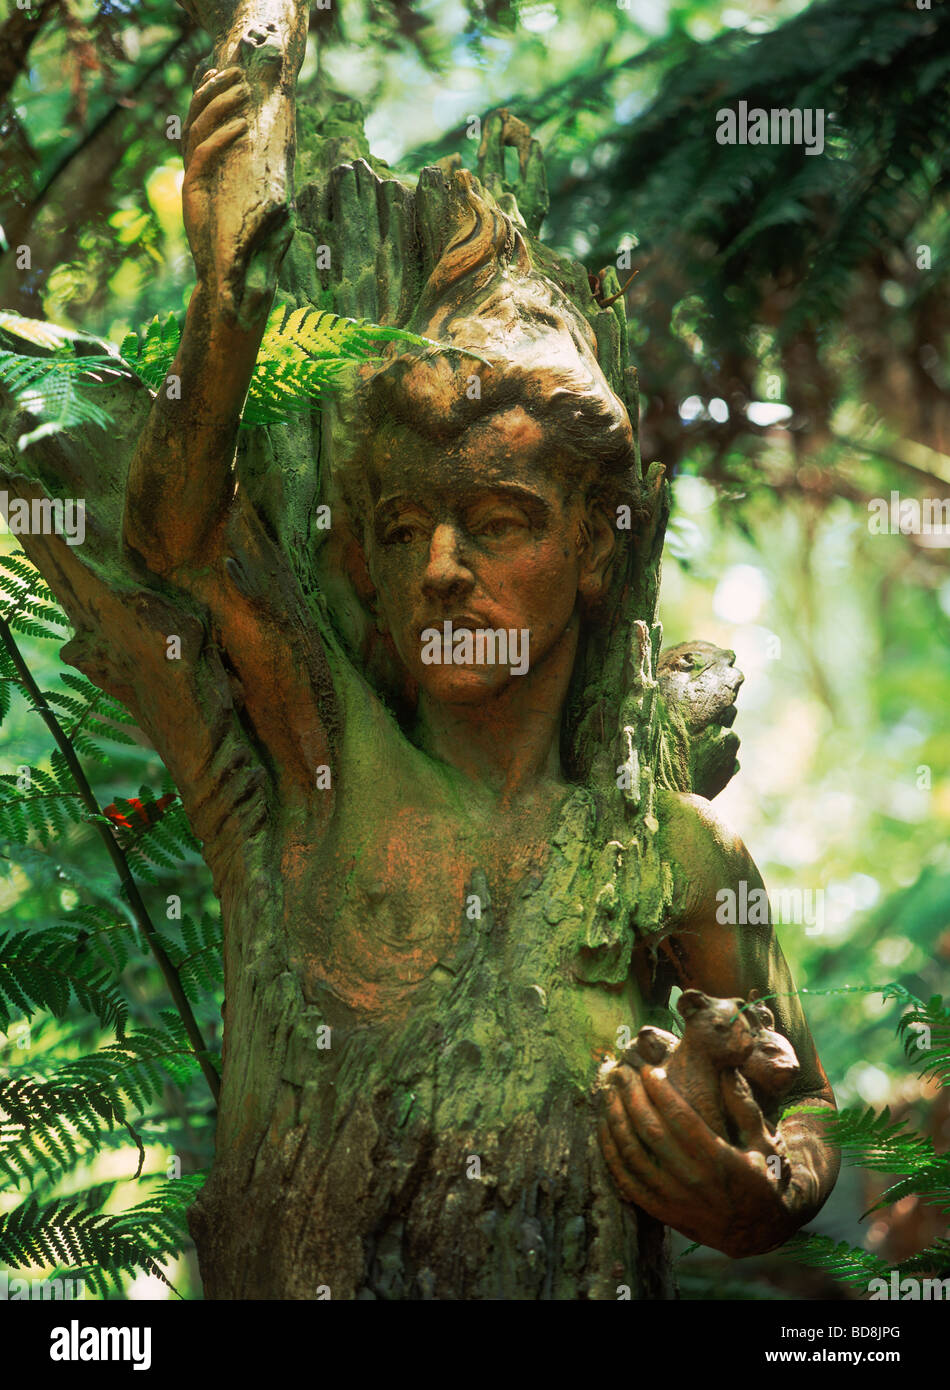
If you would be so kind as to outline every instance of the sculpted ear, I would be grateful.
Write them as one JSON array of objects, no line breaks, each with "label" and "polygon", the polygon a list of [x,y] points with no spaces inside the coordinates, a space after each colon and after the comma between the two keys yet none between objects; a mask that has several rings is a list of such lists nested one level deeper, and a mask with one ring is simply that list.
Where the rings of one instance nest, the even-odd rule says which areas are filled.
[{"label": "sculpted ear", "polygon": [[617,545],[616,529],[605,508],[596,503],[588,509],[586,517],[581,527],[581,571],[579,581],[579,593],[589,603],[594,603],[601,598],[606,588],[607,573]]},{"label": "sculpted ear", "polygon": [[686,1019],[709,1005],[709,998],[701,991],[694,989],[688,989],[681,994],[676,1006],[681,1016]]}]

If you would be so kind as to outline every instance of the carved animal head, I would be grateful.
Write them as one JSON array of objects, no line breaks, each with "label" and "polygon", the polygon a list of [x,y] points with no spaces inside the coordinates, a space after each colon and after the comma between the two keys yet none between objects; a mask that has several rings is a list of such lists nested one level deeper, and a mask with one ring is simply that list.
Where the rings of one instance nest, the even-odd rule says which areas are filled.
[{"label": "carved animal head", "polygon": [[639,1030],[633,1047],[628,1050],[628,1060],[635,1065],[645,1062],[655,1066],[663,1063],[671,1054],[679,1043],[675,1034],[650,1025],[645,1025]]},{"label": "carved animal head", "polygon": [[[710,799],[721,791],[737,770],[736,755],[740,742],[731,727],[736,717],[736,696],[745,676],[734,667],[735,653],[702,640],[695,640],[664,650],[658,661],[657,677],[670,724],[680,726],[681,736],[686,742],[685,760],[688,764],[688,785],[677,785],[676,790],[694,792]],[[680,769],[679,783],[686,781],[685,769]]]},{"label": "carved animal head", "polygon": [[769,1028],[763,1028],[755,1033],[753,1047],[742,1065],[743,1074],[760,1095],[774,1101],[788,1092],[800,1073],[801,1068],[791,1043],[781,1034]]},{"label": "carved animal head", "polygon": [[706,1055],[719,1067],[741,1066],[752,1050],[755,1036],[744,1012],[744,1000],[736,998],[728,999],[713,998],[698,990],[691,989],[684,991],[677,1003],[677,1008],[684,1020],[686,1042]]}]

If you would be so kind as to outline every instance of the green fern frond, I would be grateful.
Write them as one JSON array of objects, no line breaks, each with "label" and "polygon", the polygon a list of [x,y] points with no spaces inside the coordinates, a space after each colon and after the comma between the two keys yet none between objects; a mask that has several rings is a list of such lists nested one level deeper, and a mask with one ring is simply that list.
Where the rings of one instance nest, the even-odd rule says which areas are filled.
[{"label": "green fern frond", "polygon": [[107,966],[117,975],[125,968],[129,960],[129,943],[135,941],[136,928],[133,922],[117,915],[115,911],[95,904],[84,904],[70,912],[50,929],[75,942],[77,954],[89,956]]},{"label": "green fern frond", "polygon": [[183,1087],[197,1070],[197,1061],[187,1041],[178,1015],[162,1014],[165,1027],[141,1029],[99,1049],[96,1053],[63,1063],[48,1077],[37,1076],[23,1068],[11,1068],[0,1080],[0,1118],[3,1142],[0,1146],[0,1168],[16,1183],[33,1166],[39,1166],[52,1176],[57,1168],[67,1168],[78,1162],[83,1151],[100,1147],[102,1125],[128,1124],[129,1106],[142,1113],[161,1095],[167,1077]]},{"label": "green fern frond", "polygon": [[334,385],[347,367],[374,358],[387,343],[400,342],[409,346],[439,349],[434,341],[406,331],[349,318],[309,306],[297,309],[284,306],[275,309],[268,320],[249,390],[243,418],[244,425],[277,424],[297,414],[309,412],[322,391]]},{"label": "green fern frond", "polygon": [[901,1261],[899,1268],[902,1273],[926,1273],[942,1278],[950,1276],[950,1239],[942,1238],[905,1260]]},{"label": "green fern frond", "polygon": [[[82,818],[82,807],[78,792],[43,788],[40,769],[32,768],[30,772],[34,786],[23,790],[17,787],[18,774],[0,774],[0,838],[24,846],[34,839],[44,846],[48,845],[64,833],[68,822],[78,823]],[[33,789],[38,782],[40,790]]]},{"label": "green fern frond", "polygon": [[17,596],[24,591],[59,607],[56,597],[22,550],[16,550],[4,555],[0,555],[0,589],[12,596]]},{"label": "green fern frond", "polygon": [[937,1080],[944,1086],[950,1085],[950,1008],[944,1006],[941,995],[935,995],[925,1004],[920,1002],[899,1020],[898,1033],[908,1059],[924,1063],[919,1075],[923,1078]]},{"label": "green fern frond", "polygon": [[21,452],[40,439],[67,429],[92,424],[104,429],[112,423],[112,417],[91,398],[95,387],[111,383],[117,376],[128,376],[128,371],[114,358],[105,355],[79,356],[71,349],[59,349],[50,356],[35,357],[0,349],[0,383],[19,407],[41,421],[37,426],[17,437],[17,448]]},{"label": "green fern frond", "polygon": [[932,1143],[929,1139],[906,1131],[906,1120],[892,1122],[888,1106],[879,1114],[872,1109],[849,1108],[834,1115],[819,1107],[795,1106],[795,1113],[813,1113],[822,1117],[825,1137],[842,1151],[846,1161],[877,1171],[910,1175],[923,1170],[935,1157]]},{"label": "green fern frond", "polygon": [[155,390],[163,385],[178,350],[185,315],[170,313],[163,321],[157,317],[141,330],[128,334],[119,347],[119,355],[143,382]]},{"label": "green fern frond", "polygon": [[[0,383],[22,407],[43,419],[40,425],[17,442],[20,449],[47,435],[85,423],[107,427],[112,417],[85,394],[88,388],[133,375],[156,391],[164,385],[179,348],[185,315],[170,314],[125,337],[116,355],[79,355],[74,335],[43,322],[0,313],[0,326],[20,324],[20,337],[35,347],[54,347],[44,356],[0,350]],[[275,308],[268,321],[249,388],[242,420],[244,426],[285,423],[314,409],[322,392],[337,383],[346,368],[378,357],[386,344],[399,343],[432,351],[462,351],[402,329],[339,316],[324,308]],[[478,354],[466,350],[465,355],[483,361]]]},{"label": "green fern frond", "polygon": [[31,1018],[37,1011],[46,1010],[58,1017],[64,1017],[72,999],[121,1036],[128,1016],[127,1006],[112,977],[112,970],[88,952],[84,952],[75,938],[56,928],[37,932],[10,932],[0,935],[0,1031],[6,1031],[16,1015]]},{"label": "green fern frond", "polygon": [[0,1219],[0,1260],[10,1268],[53,1265],[69,1271],[72,1276],[85,1279],[101,1297],[107,1297],[110,1287],[122,1292],[121,1276],[146,1271],[172,1287],[161,1266],[163,1262],[179,1256],[188,1240],[185,1214],[198,1189],[192,1179],[182,1179],[159,1187],[151,1197],[130,1210],[114,1216],[81,1207],[75,1199],[56,1201],[42,1207],[32,1197]]},{"label": "green fern frond", "polygon": [[0,330],[41,349],[55,352],[70,347],[75,337],[70,331],[49,322],[26,317],[12,311],[0,310]]},{"label": "green fern frond", "polygon": [[938,1155],[932,1163],[922,1163],[898,1182],[888,1187],[864,1215],[868,1215],[892,1205],[907,1196],[916,1196],[924,1205],[936,1207],[938,1211],[950,1211],[950,1158]]},{"label": "green fern frond", "polygon": [[[52,637],[62,641],[70,626],[67,616],[46,584],[21,551],[15,551],[7,555],[0,556],[0,613],[12,628],[42,637]],[[18,687],[25,696],[25,688],[5,649],[0,660],[0,675],[6,683]]]},{"label": "green fern frond", "polygon": [[33,637],[42,638],[49,638],[63,642],[65,633],[54,630],[37,620],[19,613],[10,611],[7,605],[0,605],[0,611],[11,628],[16,632]]},{"label": "green fern frond", "polygon": [[180,939],[174,938],[169,931],[160,933],[163,947],[175,966],[188,996],[195,1002],[223,984],[222,936],[220,920],[206,913],[197,924],[192,917],[185,913],[179,924]]},{"label": "green fern frond", "polygon": [[871,1278],[888,1277],[891,1268],[884,1261],[867,1251],[852,1247],[846,1241],[836,1242],[828,1237],[806,1232],[799,1232],[783,1245],[777,1253],[822,1270],[847,1284],[867,1283]]}]

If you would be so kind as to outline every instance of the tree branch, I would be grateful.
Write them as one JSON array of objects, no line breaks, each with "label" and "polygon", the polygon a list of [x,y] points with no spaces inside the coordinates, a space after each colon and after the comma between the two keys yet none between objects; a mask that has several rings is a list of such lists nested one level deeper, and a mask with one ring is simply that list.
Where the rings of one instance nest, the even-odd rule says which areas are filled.
[{"label": "tree branch", "polygon": [[5,101],[16,79],[20,74],[28,56],[30,48],[54,9],[58,7],[58,0],[45,0],[37,11],[14,8],[9,17],[0,28],[0,104]]},{"label": "tree branch", "polygon": [[125,104],[133,94],[140,94],[143,88],[157,72],[164,68],[180,46],[196,32],[191,25],[186,25],[169,42],[143,72],[136,75],[132,83],[111,105],[73,148],[68,151],[52,171],[32,202],[30,210],[31,218],[35,216],[48,198],[54,186],[70,166],[100,135],[108,127],[118,114],[126,108]]}]

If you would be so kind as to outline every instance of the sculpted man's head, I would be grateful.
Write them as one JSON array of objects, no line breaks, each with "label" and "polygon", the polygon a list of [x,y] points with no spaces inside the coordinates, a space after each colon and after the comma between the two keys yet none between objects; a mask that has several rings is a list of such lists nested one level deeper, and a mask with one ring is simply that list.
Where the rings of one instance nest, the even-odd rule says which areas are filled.
[{"label": "sculpted man's head", "polygon": [[357,398],[363,445],[346,469],[344,486],[365,561],[378,620],[415,687],[442,703],[465,705],[488,699],[519,679],[508,662],[426,661],[423,635],[450,622],[454,633],[483,630],[526,633],[531,671],[555,656],[573,662],[583,623],[594,618],[624,540],[615,527],[618,503],[635,501],[633,433],[625,407],[609,388],[597,361],[588,323],[551,281],[534,272],[520,234],[468,175],[459,179],[458,229],[434,271],[411,327],[458,351],[403,354],[374,374]]}]

